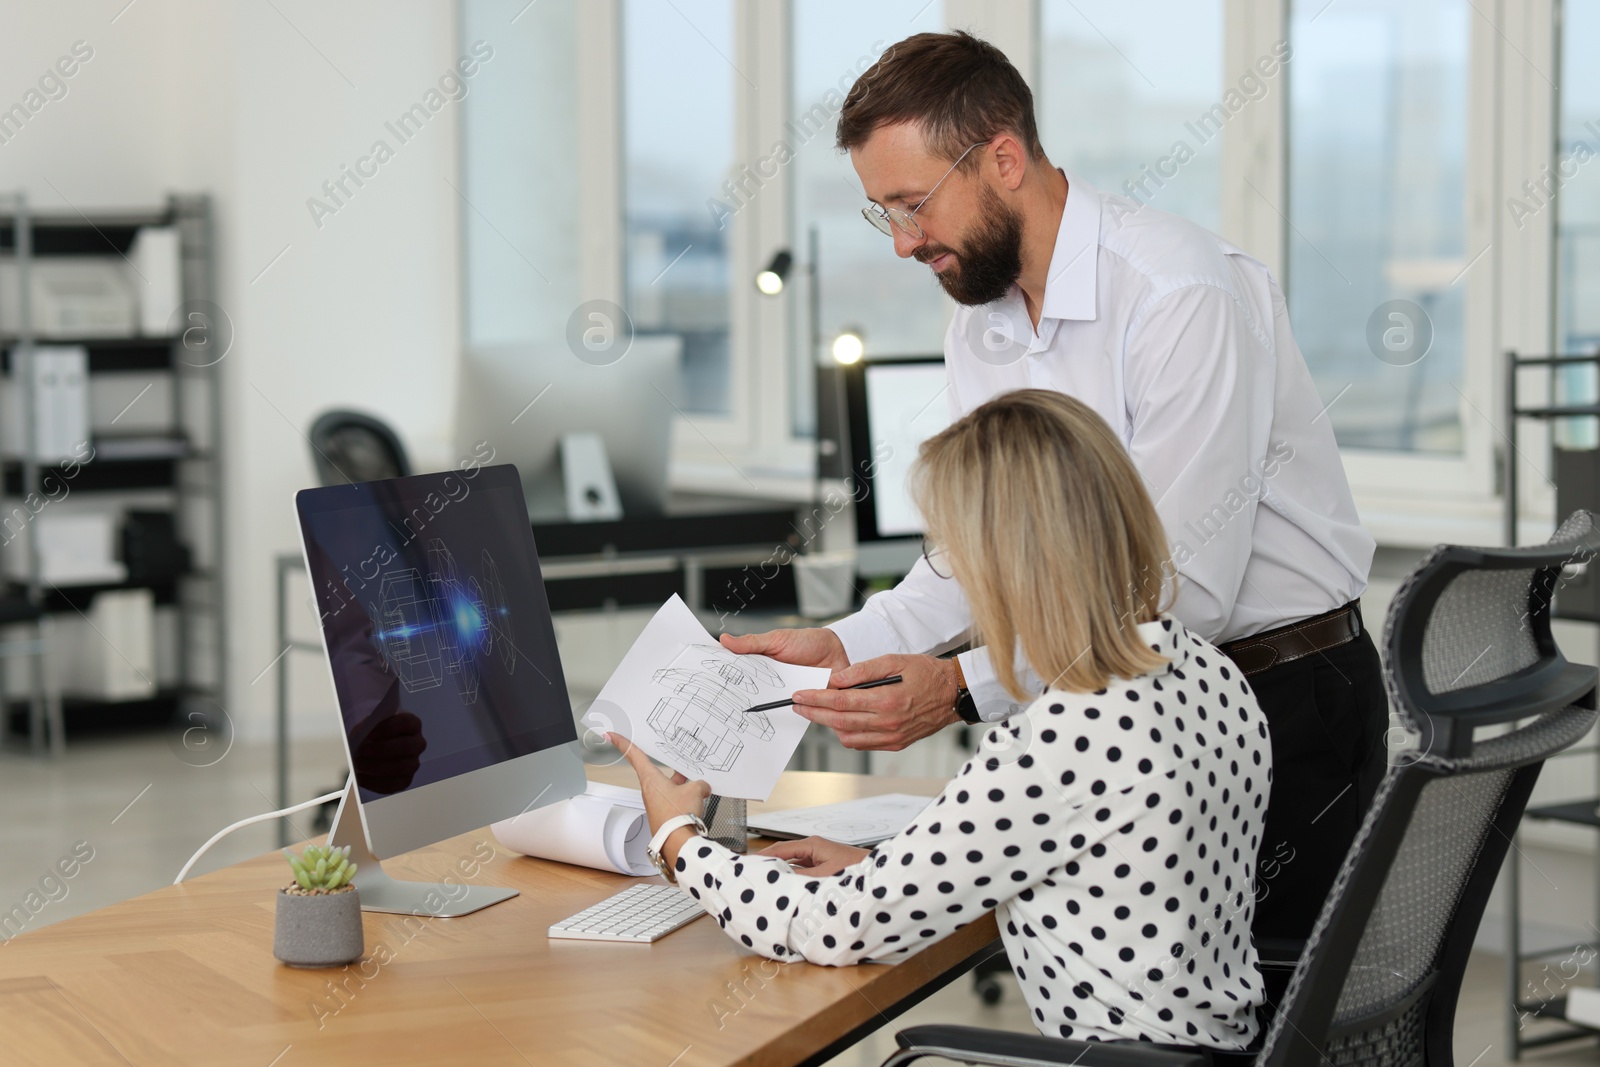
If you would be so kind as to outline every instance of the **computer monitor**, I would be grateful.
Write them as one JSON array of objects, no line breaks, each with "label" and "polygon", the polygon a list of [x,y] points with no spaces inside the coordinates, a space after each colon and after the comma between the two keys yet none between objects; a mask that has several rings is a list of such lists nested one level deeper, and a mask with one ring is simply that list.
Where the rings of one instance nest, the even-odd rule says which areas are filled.
[{"label": "computer monitor", "polygon": [[352,776],[329,843],[351,845],[363,905],[366,909],[456,916],[516,894],[514,890],[476,886],[447,886],[393,881],[383,874],[379,861],[581,793],[586,786],[575,726],[518,472],[513,465],[501,465],[303,490],[295,496],[303,546],[317,603]]},{"label": "computer monitor", "polygon": [[683,407],[681,384],[682,339],[675,335],[634,336],[624,355],[612,362],[585,363],[566,348],[531,345],[476,345],[464,354],[459,397],[460,455],[471,455],[480,440],[492,444],[497,460],[515,464],[522,472],[532,519],[557,522],[568,517],[559,449],[565,435],[596,432],[602,437],[625,516],[656,515],[664,511],[673,420]]},{"label": "computer monitor", "polygon": [[855,516],[859,573],[870,576],[906,573],[920,556],[923,521],[907,491],[907,477],[922,442],[949,425],[944,362],[942,357],[915,357],[891,360],[865,361],[846,368],[844,384],[849,422],[853,475],[862,484],[856,491]]}]

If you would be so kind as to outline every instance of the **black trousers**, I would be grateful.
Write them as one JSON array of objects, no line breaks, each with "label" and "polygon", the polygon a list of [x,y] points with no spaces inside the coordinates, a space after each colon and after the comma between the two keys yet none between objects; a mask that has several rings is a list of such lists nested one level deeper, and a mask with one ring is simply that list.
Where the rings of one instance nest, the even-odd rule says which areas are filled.
[{"label": "black trousers", "polygon": [[1314,925],[1340,866],[1383,775],[1386,764],[1387,701],[1378,653],[1366,631],[1343,646],[1283,664],[1248,678],[1268,721],[1273,764],[1271,794],[1257,860],[1257,900],[1252,930],[1258,942],[1265,938],[1305,939]]}]

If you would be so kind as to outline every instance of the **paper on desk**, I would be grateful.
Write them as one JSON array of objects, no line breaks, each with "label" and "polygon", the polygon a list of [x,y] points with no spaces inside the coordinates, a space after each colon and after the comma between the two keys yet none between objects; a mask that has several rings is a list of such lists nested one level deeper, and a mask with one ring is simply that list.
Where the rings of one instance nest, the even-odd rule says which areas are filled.
[{"label": "paper on desk", "polygon": [[934,798],[896,793],[890,793],[826,805],[769,812],[749,818],[749,828],[771,836],[800,838],[814,835],[858,847],[870,847],[899,834],[924,811]]},{"label": "paper on desk", "polygon": [[717,795],[765,801],[798,745],[809,722],[788,707],[746,714],[752,705],[788,698],[797,690],[826,688],[831,672],[826,668],[788,665],[764,656],[734,654],[721,647],[676,594],[654,616],[624,658],[582,720],[590,729],[621,732],[655,758],[692,779],[706,779]]},{"label": "paper on desk", "polygon": [[526,855],[637,876],[658,874],[645,852],[650,836],[640,791],[590,781],[586,793],[490,825],[495,840],[508,849]]}]

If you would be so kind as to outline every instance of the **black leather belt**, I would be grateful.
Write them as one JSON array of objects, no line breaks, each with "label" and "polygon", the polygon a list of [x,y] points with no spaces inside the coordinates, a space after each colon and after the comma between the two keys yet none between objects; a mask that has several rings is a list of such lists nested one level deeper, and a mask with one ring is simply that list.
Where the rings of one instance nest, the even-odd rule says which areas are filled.
[{"label": "black leather belt", "polygon": [[1220,650],[1234,661],[1247,677],[1259,674],[1273,667],[1341,646],[1359,637],[1362,631],[1358,599],[1332,611],[1219,646]]}]

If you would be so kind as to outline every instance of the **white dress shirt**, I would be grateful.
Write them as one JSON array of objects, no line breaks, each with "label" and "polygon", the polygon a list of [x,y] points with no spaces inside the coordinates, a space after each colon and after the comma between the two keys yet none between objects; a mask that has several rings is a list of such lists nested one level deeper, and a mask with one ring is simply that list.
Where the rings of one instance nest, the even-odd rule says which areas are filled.
[{"label": "white dress shirt", "polygon": [[[1035,332],[1018,286],[993,304],[957,309],[946,338],[947,401],[954,420],[1003,392],[1025,388],[1059,389],[1091,406],[1123,440],[1161,516],[1179,576],[1172,613],[1200,635],[1220,644],[1330,611],[1363,593],[1376,541],[1360,524],[1325,408],[1291,331],[1284,295],[1263,264],[1193,222],[1094,188],[1068,174],[1069,188]],[[862,610],[832,625],[852,663],[885,654],[940,652],[968,639],[972,614],[957,583],[940,577],[921,559],[897,587],[869,598]],[[961,654],[960,667],[982,716],[993,721],[1019,709],[997,681],[985,648]],[[1029,671],[1022,680],[1032,693],[1043,690],[1043,682]]]},{"label": "white dress shirt", "polygon": [[1258,1030],[1255,1009],[1264,1001],[1257,956],[1249,931],[1257,898],[1252,878],[1273,776],[1267,724],[1253,693],[1231,661],[1170,618],[1138,625],[1139,635],[1169,661],[1133,680],[1116,678],[1096,693],[1049,692],[991,733],[934,802],[905,829],[835,876],[812,878],[775,856],[739,855],[705,838],[691,837],[680,849],[675,864],[679,883],[737,941],[769,959],[835,965],[902,959],[992,910],[1036,1028],[1047,1035],[1086,1039],[1137,1039],[1229,1049],[1246,1048]]}]

